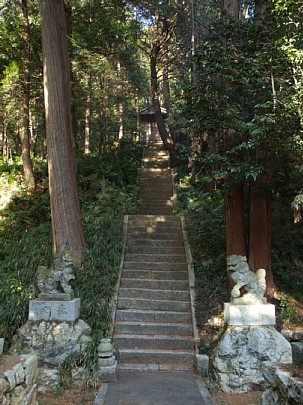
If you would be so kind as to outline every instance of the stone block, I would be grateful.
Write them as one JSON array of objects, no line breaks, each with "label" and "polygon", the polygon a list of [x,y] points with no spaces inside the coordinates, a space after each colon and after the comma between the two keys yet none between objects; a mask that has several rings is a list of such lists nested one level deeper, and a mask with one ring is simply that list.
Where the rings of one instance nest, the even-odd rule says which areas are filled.
[{"label": "stone block", "polygon": [[74,294],[73,292],[71,293],[53,293],[51,294],[41,293],[38,295],[38,299],[42,301],[66,301],[73,300],[74,298]]},{"label": "stone block", "polygon": [[1,396],[9,389],[9,385],[8,382],[4,379],[6,378],[0,378],[0,398],[1,400]]},{"label": "stone block", "polygon": [[32,386],[34,383],[37,377],[38,371],[38,360],[36,355],[23,355],[23,360],[22,367],[24,368],[25,372],[25,381],[27,386]]},{"label": "stone block", "polygon": [[44,394],[48,392],[52,392],[60,387],[60,377],[58,369],[39,368],[39,372],[37,378],[37,389],[38,393]]},{"label": "stone block", "polygon": [[235,326],[274,326],[276,322],[275,315],[275,306],[272,304],[264,304],[242,305],[237,305],[228,303],[224,303],[224,318],[226,322],[230,325]]},{"label": "stone block", "polygon": [[77,298],[69,301],[44,301],[37,299],[30,301],[29,306],[29,321],[60,321],[73,322],[80,317],[80,298]]},{"label": "stone block", "polygon": [[303,368],[303,342],[291,342],[293,361],[294,365],[298,366],[302,368]]},{"label": "stone block", "polygon": [[98,365],[100,369],[104,367],[107,367],[112,366],[116,364],[116,361],[115,356],[110,356],[112,357],[104,358],[98,358]]},{"label": "stone block", "polygon": [[196,354],[195,363],[197,374],[203,377],[208,378],[209,362],[209,357],[206,355],[200,354]]},{"label": "stone block", "polygon": [[21,363],[19,363],[13,367],[15,374],[16,385],[19,385],[25,382],[25,377],[26,375]]},{"label": "stone block", "polygon": [[6,370],[4,373],[4,375],[9,384],[9,389],[10,391],[14,389],[16,385],[15,373],[14,370]]},{"label": "stone block", "polygon": [[117,381],[116,376],[116,369],[117,361],[115,361],[115,364],[111,366],[105,367],[101,367],[95,374],[95,376],[100,382],[105,383],[115,382]]}]

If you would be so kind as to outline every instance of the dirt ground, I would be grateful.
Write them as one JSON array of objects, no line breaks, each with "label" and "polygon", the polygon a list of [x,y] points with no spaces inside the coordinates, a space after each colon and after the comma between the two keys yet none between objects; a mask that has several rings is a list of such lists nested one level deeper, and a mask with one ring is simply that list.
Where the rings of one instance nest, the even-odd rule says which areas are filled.
[{"label": "dirt ground", "polygon": [[262,392],[259,391],[245,394],[230,394],[224,393],[220,391],[220,392],[213,396],[213,399],[216,405],[260,405],[261,403],[261,398]]},{"label": "dirt ground", "polygon": [[93,404],[94,399],[98,389],[79,389],[79,387],[69,388],[64,388],[56,393],[38,394],[37,399],[39,405],[88,405]]}]

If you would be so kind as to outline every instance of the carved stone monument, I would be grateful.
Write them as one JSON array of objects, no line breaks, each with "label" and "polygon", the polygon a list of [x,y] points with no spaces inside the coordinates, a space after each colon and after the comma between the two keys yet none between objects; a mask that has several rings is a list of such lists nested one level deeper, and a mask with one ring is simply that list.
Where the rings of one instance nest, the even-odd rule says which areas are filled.
[{"label": "carved stone monument", "polygon": [[[18,331],[13,340],[12,351],[34,352],[37,356],[40,364],[39,375],[46,377],[37,380],[38,390],[51,390],[54,386],[54,376],[58,375],[58,368],[72,352],[84,352],[91,339],[91,330],[90,326],[80,319],[80,298],[74,298],[74,293],[70,284],[71,280],[75,279],[73,271],[74,258],[70,251],[66,251],[58,253],[54,256],[53,265],[49,268],[40,265],[37,271],[37,282],[40,293],[37,298],[29,302],[29,319]],[[49,385],[45,380],[51,375]]]},{"label": "carved stone monument", "polygon": [[228,326],[213,355],[212,362],[214,372],[223,391],[241,393],[260,389],[265,382],[262,372],[264,361],[287,363],[292,362],[291,345],[275,328],[275,306],[268,303],[264,295],[266,290],[265,275],[265,269],[259,269],[255,274],[250,270],[245,256],[230,255],[227,259],[227,270],[235,284],[231,292],[231,302],[224,305],[224,318]]}]

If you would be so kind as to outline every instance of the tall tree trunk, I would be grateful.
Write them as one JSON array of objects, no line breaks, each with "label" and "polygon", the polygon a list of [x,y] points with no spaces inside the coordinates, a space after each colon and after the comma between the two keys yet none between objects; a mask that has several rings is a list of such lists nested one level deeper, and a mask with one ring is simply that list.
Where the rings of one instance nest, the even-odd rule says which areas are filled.
[{"label": "tall tree trunk", "polygon": [[[225,213],[226,235],[226,250],[227,256],[234,254],[239,255],[246,256],[246,250],[244,212],[243,185],[239,184],[235,184],[229,191],[225,192],[224,200],[225,204]],[[229,18],[238,18],[239,14],[240,4],[239,0],[222,0],[222,8],[226,13]],[[229,137],[235,137],[237,132],[232,129],[227,131]],[[231,85],[228,81],[224,80],[224,87],[226,91]]]},{"label": "tall tree trunk", "polygon": [[[276,287],[273,278],[271,263],[271,241],[272,235],[271,231],[272,227],[271,220],[271,198],[269,194],[270,190],[271,176],[270,170],[260,175],[260,177],[250,183],[249,214],[249,264],[253,272],[263,267],[266,271],[266,295],[270,298],[275,297],[276,291]],[[255,1],[255,24],[258,28],[263,29],[263,25],[266,20],[266,15],[268,7],[268,2],[261,0]],[[261,159],[267,162],[271,160],[272,153],[270,148],[265,145],[256,151],[256,159]],[[276,98],[275,83],[271,63],[269,59],[269,66],[271,81],[274,110],[277,101]]]},{"label": "tall tree trunk", "polygon": [[22,0],[21,7],[22,5],[23,21],[23,72],[23,126],[21,139],[22,147],[22,158],[24,177],[25,182],[30,191],[35,188],[35,183],[32,165],[30,155],[30,119],[29,115],[30,111],[30,28],[29,24],[28,13],[27,0]]},{"label": "tall tree trunk", "polygon": [[70,70],[68,57],[66,23],[64,5],[64,0],[40,0],[43,57],[44,73],[44,87],[48,152],[49,185],[51,205],[53,244],[53,252],[59,252],[67,249],[73,251],[77,259],[81,258],[83,251],[86,247],[81,219],[80,208],[76,182],[74,152],[74,141],[72,131],[70,89]]},{"label": "tall tree trunk", "polygon": [[152,48],[150,59],[151,83],[152,100],[152,104],[154,109],[155,117],[159,133],[164,145],[166,149],[171,149],[173,145],[173,141],[168,132],[165,125],[164,120],[162,113],[159,99],[158,86],[157,64],[157,60],[160,50],[160,45],[156,42],[154,42]]},{"label": "tall tree trunk", "polygon": [[230,191],[226,191],[224,196],[225,210],[226,241],[226,250],[227,256],[235,254],[236,255],[246,256],[246,248],[244,212],[243,189],[242,185],[238,184],[233,187]]},{"label": "tall tree trunk", "polygon": [[163,45],[164,54],[163,59],[163,92],[164,106],[167,112],[169,118],[171,115],[171,96],[169,78],[169,61],[168,46],[166,41]]},{"label": "tall tree trunk", "polygon": [[228,16],[229,17],[238,19],[240,16],[240,0],[222,0],[223,6],[223,8],[226,12]]},{"label": "tall tree trunk", "polygon": [[271,198],[266,194],[266,190],[263,189],[268,187],[268,183],[264,177],[250,183],[249,214],[249,264],[252,271],[256,271],[261,268],[265,268],[266,272],[267,296],[273,297],[276,289],[274,284],[271,266]]},{"label": "tall tree trunk", "polygon": [[86,102],[85,119],[85,129],[84,150],[84,154],[90,154],[90,147],[91,123],[90,121],[91,117],[91,96],[92,76],[92,72],[89,73],[88,82],[88,86]]}]

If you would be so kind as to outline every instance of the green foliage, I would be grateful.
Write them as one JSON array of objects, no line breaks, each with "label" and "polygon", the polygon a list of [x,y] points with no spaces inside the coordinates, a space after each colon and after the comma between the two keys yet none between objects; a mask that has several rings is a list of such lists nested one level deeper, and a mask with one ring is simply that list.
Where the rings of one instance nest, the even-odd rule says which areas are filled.
[{"label": "green foliage", "polygon": [[[75,270],[76,276],[74,287],[76,294],[81,297],[81,317],[89,323],[93,330],[93,342],[86,352],[76,359],[69,361],[76,361],[81,364],[86,364],[91,361],[99,338],[106,335],[111,326],[111,313],[110,302],[118,274],[123,243],[123,214],[135,213],[137,193],[136,173],[141,161],[141,147],[129,141],[121,141],[105,153],[104,157],[91,157],[80,161],[78,172],[82,214],[85,230],[85,235],[89,248],[84,257],[81,267]],[[52,258],[52,248],[49,198],[47,190],[42,187],[31,195],[18,193],[0,213],[0,243],[2,247],[0,257],[0,275],[2,281],[0,287],[0,334],[9,341],[16,330],[27,320],[29,300],[37,296],[36,279],[36,271],[39,265],[50,265]],[[36,161],[36,171],[40,166],[43,173],[45,168],[43,161]],[[42,174],[37,172],[38,177]]]},{"label": "green foliage", "polygon": [[294,309],[294,305],[291,296],[283,292],[282,291],[279,295],[279,306],[281,317],[284,323],[285,322],[294,322],[294,324],[297,320],[297,316]]},{"label": "green foliage", "polygon": [[[199,314],[197,321],[200,328],[204,330],[207,320],[213,316],[221,316],[223,302],[229,299],[228,294],[225,255],[225,240],[224,209],[223,196],[219,190],[208,190],[208,182],[199,181],[192,185],[189,177],[186,173],[185,167],[179,164],[175,178],[175,184],[177,191],[177,201],[175,205],[175,211],[180,214],[186,216],[186,231],[193,256],[193,262],[195,274],[196,298],[196,309]],[[210,350],[209,343],[202,341],[203,352]],[[175,160],[181,162],[183,158],[184,149],[182,148],[181,153],[181,157],[175,156]],[[206,297],[208,302],[213,303],[210,305],[206,305]],[[214,340],[218,339],[214,336]]]}]

